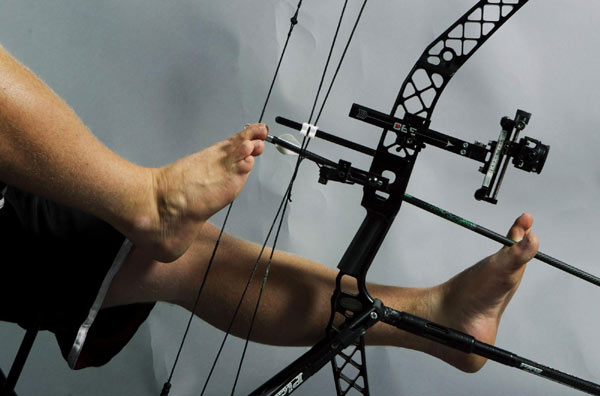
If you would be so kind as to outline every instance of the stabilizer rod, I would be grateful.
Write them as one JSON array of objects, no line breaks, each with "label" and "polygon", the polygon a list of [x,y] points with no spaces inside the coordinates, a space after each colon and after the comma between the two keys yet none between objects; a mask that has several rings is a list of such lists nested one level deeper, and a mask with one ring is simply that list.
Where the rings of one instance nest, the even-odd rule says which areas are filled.
[{"label": "stabilizer rod", "polygon": [[469,335],[405,312],[401,312],[385,306],[382,321],[398,328],[467,353],[472,353],[508,366],[514,367],[519,369],[593,395],[600,395],[600,385],[582,379],[524,358],[506,350],[481,342]]}]

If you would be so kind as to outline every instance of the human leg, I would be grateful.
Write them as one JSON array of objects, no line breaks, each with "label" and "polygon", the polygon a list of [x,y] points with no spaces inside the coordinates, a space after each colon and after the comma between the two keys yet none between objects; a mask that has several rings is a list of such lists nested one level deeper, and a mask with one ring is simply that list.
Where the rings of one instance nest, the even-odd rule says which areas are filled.
[{"label": "human leg", "polygon": [[[528,235],[520,244],[503,249],[466,270],[443,284],[433,287],[416,289],[369,284],[370,293],[395,309],[412,313],[471,334],[483,342],[494,343],[501,315],[519,285],[527,261],[534,256],[538,246],[537,237],[530,232],[532,223],[531,215],[523,215],[512,226],[509,236],[516,241]],[[311,345],[323,336],[330,313],[330,298],[335,282],[336,271],[313,262],[284,252],[276,252],[253,333],[253,341],[277,345]],[[213,226],[207,224],[186,254],[173,263],[166,264],[150,260],[141,249],[134,250],[115,279],[105,302],[106,306],[161,300],[176,304],[191,310],[218,232]],[[228,324],[259,251],[259,246],[226,235],[222,240],[196,315],[218,328],[225,329]],[[368,332],[367,342],[374,345],[392,345],[419,350],[433,355],[465,371],[476,371],[485,363],[485,359],[455,351],[380,323]],[[263,275],[267,252],[256,275],[232,331],[234,335],[245,337]]]},{"label": "human leg", "polygon": [[[308,345],[323,336],[325,326],[329,317],[329,298],[334,286],[335,271],[305,259],[278,250],[274,256],[269,278],[258,315],[254,341],[278,345]],[[206,224],[201,234],[183,256],[171,263],[161,263],[150,259],[142,249],[135,248],[115,278],[105,300],[105,307],[140,302],[163,301],[176,304],[191,311],[219,231],[213,225]],[[199,317],[220,329],[226,329],[259,253],[261,247],[225,234],[222,238],[198,308],[196,312]],[[233,334],[242,337],[246,332],[263,277],[269,251],[265,251],[233,330]],[[298,330],[287,334],[277,334],[275,323]]]},{"label": "human leg", "polygon": [[[257,156],[263,151],[267,130],[265,124],[252,124],[232,137],[166,166],[154,169],[138,166],[120,157],[95,138],[70,107],[35,75],[0,46],[0,181],[7,184],[90,214],[109,223],[137,245],[142,246],[156,258],[163,261],[171,261],[183,253],[195,237],[203,222],[235,198],[243,186]],[[53,131],[57,138],[48,139],[48,131]]]}]

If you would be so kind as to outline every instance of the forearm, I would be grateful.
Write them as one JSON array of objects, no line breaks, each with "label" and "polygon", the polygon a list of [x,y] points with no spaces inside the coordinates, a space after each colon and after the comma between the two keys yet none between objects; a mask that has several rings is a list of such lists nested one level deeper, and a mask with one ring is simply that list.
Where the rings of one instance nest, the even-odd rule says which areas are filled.
[{"label": "forearm", "polygon": [[32,73],[10,56],[4,49],[0,46],[0,180],[10,185],[45,196],[54,200],[90,213],[109,222],[126,234],[131,228],[145,221],[144,208],[148,207],[152,193],[152,178],[150,170],[135,165],[121,158],[106,147],[93,136],[70,108],[49,88]]}]

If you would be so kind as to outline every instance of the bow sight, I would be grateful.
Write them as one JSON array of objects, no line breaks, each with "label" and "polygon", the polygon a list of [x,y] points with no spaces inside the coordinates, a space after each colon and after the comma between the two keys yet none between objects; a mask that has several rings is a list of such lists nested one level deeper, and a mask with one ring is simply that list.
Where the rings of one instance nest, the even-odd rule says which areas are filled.
[{"label": "bow sight", "polygon": [[513,121],[507,117],[502,118],[501,123],[502,129],[497,141],[490,142],[487,148],[491,154],[480,169],[481,172],[485,174],[484,180],[481,188],[474,193],[477,200],[484,200],[493,203],[497,203],[497,197],[508,163],[510,157],[512,157],[513,165],[519,169],[529,172],[541,173],[549,151],[549,146],[543,144],[538,140],[527,137],[522,138],[517,144],[518,135],[527,125],[531,117],[530,113],[518,110]]},{"label": "bow sight", "polygon": [[484,164],[479,170],[485,175],[482,187],[475,192],[475,198],[496,204],[498,195],[510,158],[515,166],[519,169],[530,172],[541,173],[549,151],[549,146],[543,144],[538,140],[527,137],[523,138],[517,143],[520,132],[526,127],[532,115],[524,111],[518,110],[514,120],[504,116],[500,122],[502,129],[497,141],[490,141],[487,146],[477,141],[472,144],[457,138],[429,129],[429,121],[421,117],[407,113],[404,120],[376,111],[360,105],[353,104],[349,116],[396,133],[395,140],[387,148],[400,153],[405,149],[418,150],[429,144],[464,157],[478,161]]}]

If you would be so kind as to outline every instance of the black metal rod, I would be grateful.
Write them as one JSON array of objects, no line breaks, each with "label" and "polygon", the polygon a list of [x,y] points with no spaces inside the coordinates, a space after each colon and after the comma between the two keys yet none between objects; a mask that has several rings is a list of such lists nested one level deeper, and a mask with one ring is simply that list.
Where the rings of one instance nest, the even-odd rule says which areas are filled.
[{"label": "black metal rod", "polygon": [[383,322],[414,334],[448,346],[467,353],[473,353],[505,365],[511,366],[519,369],[593,395],[600,395],[600,385],[591,382],[543,365],[521,357],[509,351],[481,342],[467,334],[427,320],[411,314],[384,307]]},{"label": "black metal rod", "polygon": [[[280,146],[284,148],[299,154],[303,150],[295,144],[291,143],[276,136],[268,135],[266,141],[275,145]],[[303,157],[312,161],[320,165],[326,165],[334,167],[338,164],[328,159],[313,153],[307,150],[304,150]]]},{"label": "black metal rod", "polygon": [[[342,146],[362,153],[371,156],[375,156],[376,150],[370,148],[365,146],[345,139],[331,134],[321,130],[317,130],[316,137]],[[287,127],[300,131],[302,130],[302,124],[288,119],[283,117],[278,116],[275,120],[278,123]]]},{"label": "black metal rod", "polygon": [[[516,242],[504,236],[463,218],[433,205],[408,194],[405,194],[403,200],[428,212],[438,216],[477,233],[488,238],[507,246],[513,246]],[[535,257],[539,260],[556,268],[600,287],[600,278],[586,272],[561,261],[539,251]]]},{"label": "black metal rod", "polygon": [[452,153],[484,163],[488,153],[487,147],[475,144],[471,144],[463,140],[425,127],[416,122],[411,123],[407,120],[398,118],[370,108],[355,103],[352,105],[349,116],[360,121],[392,131],[401,136],[410,137],[423,143],[429,144]]}]

